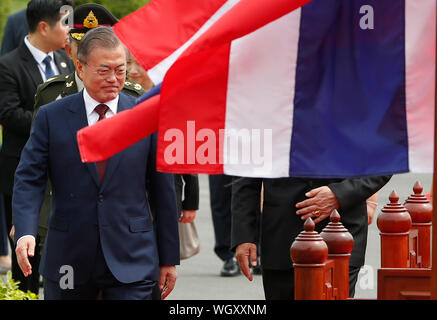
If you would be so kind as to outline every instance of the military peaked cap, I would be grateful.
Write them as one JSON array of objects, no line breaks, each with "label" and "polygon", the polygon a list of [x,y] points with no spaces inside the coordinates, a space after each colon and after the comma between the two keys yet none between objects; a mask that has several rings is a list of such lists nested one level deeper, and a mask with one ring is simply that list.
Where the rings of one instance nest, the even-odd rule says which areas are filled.
[{"label": "military peaked cap", "polygon": [[73,13],[74,19],[73,28],[69,31],[70,35],[74,40],[79,41],[82,39],[86,32],[94,28],[101,26],[113,26],[119,20],[113,16],[111,12],[104,7],[98,4],[91,3],[79,6],[75,8]]}]

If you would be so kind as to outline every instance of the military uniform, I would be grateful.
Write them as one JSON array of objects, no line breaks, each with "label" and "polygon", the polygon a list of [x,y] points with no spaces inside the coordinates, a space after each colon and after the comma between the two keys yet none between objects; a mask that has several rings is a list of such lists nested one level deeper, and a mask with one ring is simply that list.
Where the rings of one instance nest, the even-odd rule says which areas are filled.
[{"label": "military uniform", "polygon": [[[39,86],[36,93],[35,98],[34,112],[36,112],[41,106],[75,93],[79,92],[83,86],[80,79],[78,79],[75,73],[70,73],[72,74],[55,76]],[[140,96],[146,92],[139,84],[135,82],[130,80],[126,80],[122,92],[129,95],[136,97]]]}]

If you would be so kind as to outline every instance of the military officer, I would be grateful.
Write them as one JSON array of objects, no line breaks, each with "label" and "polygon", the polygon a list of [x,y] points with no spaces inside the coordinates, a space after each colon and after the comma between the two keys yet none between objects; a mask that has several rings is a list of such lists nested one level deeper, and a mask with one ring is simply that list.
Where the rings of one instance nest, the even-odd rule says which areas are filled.
[{"label": "military officer", "polygon": [[[69,33],[69,40],[65,49],[76,66],[77,59],[77,47],[79,42],[87,31],[99,26],[113,26],[118,20],[106,8],[98,4],[91,3],[79,6],[75,9],[73,14],[74,20],[74,26]],[[39,86],[36,92],[34,110],[37,111],[39,107],[53,101],[78,92],[83,89],[83,84],[76,72],[67,75],[55,76]],[[141,85],[131,80],[127,80],[122,92],[137,97],[145,93]]]}]

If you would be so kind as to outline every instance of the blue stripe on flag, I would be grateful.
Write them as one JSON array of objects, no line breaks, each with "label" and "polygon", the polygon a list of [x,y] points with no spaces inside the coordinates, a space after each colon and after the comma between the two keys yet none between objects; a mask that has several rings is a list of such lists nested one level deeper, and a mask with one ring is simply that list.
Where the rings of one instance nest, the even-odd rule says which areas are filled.
[{"label": "blue stripe on flag", "polygon": [[[301,23],[296,76],[292,141],[290,155],[290,175],[310,177],[349,177],[391,173],[408,171],[408,146],[405,104],[405,0],[314,0],[302,8]],[[373,8],[374,18],[374,29],[361,29],[359,19],[365,19],[365,13],[360,13],[360,8],[365,5],[369,5]]]}]

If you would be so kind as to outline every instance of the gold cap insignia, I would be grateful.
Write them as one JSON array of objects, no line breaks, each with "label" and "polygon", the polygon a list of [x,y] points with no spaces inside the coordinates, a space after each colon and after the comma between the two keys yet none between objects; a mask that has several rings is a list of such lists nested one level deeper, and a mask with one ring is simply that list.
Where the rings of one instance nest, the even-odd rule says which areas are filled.
[{"label": "gold cap insignia", "polygon": [[85,18],[83,23],[84,27],[91,29],[91,28],[95,28],[99,25],[98,20],[94,14],[93,11],[90,11],[87,17]]},{"label": "gold cap insignia", "polygon": [[83,37],[86,34],[84,33],[71,33],[71,37],[76,40],[80,41]]}]

